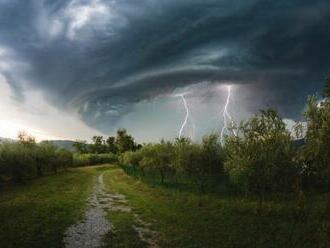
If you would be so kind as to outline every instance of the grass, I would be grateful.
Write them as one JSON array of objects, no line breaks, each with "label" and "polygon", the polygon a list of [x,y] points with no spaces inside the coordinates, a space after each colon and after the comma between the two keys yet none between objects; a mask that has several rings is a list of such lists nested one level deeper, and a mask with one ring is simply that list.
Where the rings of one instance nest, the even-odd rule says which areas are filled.
[{"label": "grass", "polygon": [[[105,182],[111,189],[127,196],[132,209],[148,222],[152,224],[153,229],[163,234],[160,240],[160,247],[330,247],[330,220],[326,211],[326,203],[329,197],[322,195],[307,197],[306,201],[298,206],[296,199],[267,201],[260,210],[256,200],[242,197],[231,197],[224,195],[205,195],[202,200],[204,205],[198,207],[199,195],[192,192],[177,190],[146,184],[127,175],[118,167],[105,173]],[[130,220],[118,218],[117,225],[126,225]]]},{"label": "grass", "polygon": [[126,175],[119,167],[100,166],[74,169],[65,172],[31,181],[25,185],[13,187],[0,191],[0,248],[35,247],[63,247],[63,234],[68,226],[78,221],[82,217],[85,205],[85,201],[92,188],[94,177],[100,173],[104,173],[104,180],[107,190],[125,195],[133,212],[108,211],[108,217],[113,227],[112,232],[105,237],[108,247],[116,248],[127,247],[139,248],[147,246],[139,239],[137,231],[132,227],[138,224],[134,214],[138,214],[143,220],[151,224],[151,229],[156,231],[160,234],[158,238],[160,247],[192,247],[321,247],[330,247],[330,213],[329,196],[314,193],[298,204],[295,199],[279,200],[268,200],[260,210],[256,200],[243,197],[223,194],[219,195],[214,194],[204,195],[202,199],[202,206],[198,206],[199,195],[190,190],[177,190],[172,187],[166,187],[158,185],[151,185]]},{"label": "grass", "polygon": [[85,205],[85,201],[91,189],[93,179],[95,174],[95,170],[90,168],[74,169],[67,172],[62,172],[56,175],[49,176],[31,181],[27,185],[16,186],[0,191],[0,247],[5,248],[30,247],[50,248],[63,246],[62,242],[63,234],[66,228],[77,221],[82,216]]},{"label": "grass", "polygon": [[146,244],[139,239],[137,231],[132,227],[137,224],[132,213],[116,211],[109,211],[108,217],[111,222],[113,228],[111,232],[107,236],[105,240],[107,247],[116,248],[140,248],[147,247]]}]

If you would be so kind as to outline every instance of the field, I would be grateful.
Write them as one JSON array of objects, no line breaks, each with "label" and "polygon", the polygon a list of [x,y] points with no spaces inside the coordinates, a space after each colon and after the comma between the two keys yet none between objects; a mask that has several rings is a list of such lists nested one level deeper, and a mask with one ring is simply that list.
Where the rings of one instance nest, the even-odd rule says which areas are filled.
[{"label": "field", "polygon": [[111,194],[113,200],[107,209],[107,217],[112,225],[112,229],[104,238],[107,247],[146,247],[154,245],[161,247],[329,247],[330,238],[329,231],[330,219],[327,213],[328,196],[320,194],[302,199],[282,199],[278,197],[270,197],[260,208],[258,200],[248,197],[224,193],[220,194],[205,194],[202,198],[202,205],[199,204],[199,194],[193,190],[175,189],[163,185],[149,184],[128,176],[121,168],[114,166],[100,166],[73,169],[57,174],[34,180],[25,185],[11,187],[1,191],[0,200],[0,239],[1,247],[62,247],[64,231],[71,225],[82,219],[85,208],[85,202],[93,187],[96,178],[102,174],[106,192]]}]

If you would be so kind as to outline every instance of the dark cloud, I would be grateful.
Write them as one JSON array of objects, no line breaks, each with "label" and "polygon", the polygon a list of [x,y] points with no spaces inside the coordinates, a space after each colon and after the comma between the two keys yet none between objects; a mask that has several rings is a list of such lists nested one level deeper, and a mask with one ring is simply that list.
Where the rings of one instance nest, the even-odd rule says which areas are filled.
[{"label": "dark cloud", "polygon": [[[329,51],[330,37],[330,4],[328,0],[277,0],[235,0],[171,0],[165,1],[147,0],[135,1],[129,0],[113,1],[91,0],[51,1],[0,1],[0,47],[8,48],[30,69],[22,71],[14,67],[5,75],[14,89],[21,89],[21,80],[29,81],[28,87],[41,89],[49,101],[60,108],[77,111],[85,122],[106,132],[125,115],[131,112],[134,104],[173,91],[178,88],[206,81],[215,83],[250,84],[250,91],[261,99],[254,101],[252,94],[246,107],[252,111],[258,107],[275,106],[287,117],[297,118],[300,114],[306,95],[320,90],[324,78],[330,67]],[[17,90],[16,98],[23,98],[22,91]]]}]

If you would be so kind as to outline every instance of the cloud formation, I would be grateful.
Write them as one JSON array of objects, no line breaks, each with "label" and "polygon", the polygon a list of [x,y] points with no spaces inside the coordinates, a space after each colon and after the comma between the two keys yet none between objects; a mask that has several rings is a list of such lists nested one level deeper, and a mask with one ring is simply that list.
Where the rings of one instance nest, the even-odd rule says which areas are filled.
[{"label": "cloud formation", "polygon": [[[209,103],[210,108],[220,107],[212,100],[212,90],[219,84],[238,84],[241,90],[240,97],[245,112],[252,112],[267,106],[275,106],[286,118],[299,118],[306,95],[319,91],[330,68],[329,50],[330,38],[330,4],[328,0],[309,1],[305,0],[247,0],[243,1],[223,0],[143,0],[139,1],[127,0],[50,0],[38,1],[0,0],[0,58],[5,57],[4,62],[0,62],[0,72],[10,85],[15,98],[23,102],[26,89],[40,90],[49,103],[64,111],[78,113],[81,119],[90,126],[107,133],[120,125],[130,127],[129,122],[133,121],[140,122],[135,118],[125,121],[130,116],[138,115],[148,118],[148,107],[141,108],[149,103],[156,102],[156,107],[161,107],[163,99],[181,89],[190,88],[198,91],[199,101]],[[174,115],[168,118],[177,124],[179,116]],[[203,81],[208,89],[201,90],[199,86]],[[173,111],[169,110],[159,114],[171,115]],[[225,98],[221,92],[214,99]],[[1,51],[6,51],[6,55],[2,55]],[[152,120],[158,119],[156,114]]]}]

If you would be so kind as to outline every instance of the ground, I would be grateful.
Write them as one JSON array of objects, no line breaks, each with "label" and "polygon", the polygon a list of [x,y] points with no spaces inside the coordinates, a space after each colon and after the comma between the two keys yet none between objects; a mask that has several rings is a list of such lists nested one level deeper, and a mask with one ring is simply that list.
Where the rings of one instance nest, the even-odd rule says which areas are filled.
[{"label": "ground", "polygon": [[98,229],[95,240],[88,247],[98,246],[113,247],[329,247],[329,220],[326,203],[328,199],[327,195],[306,196],[307,200],[302,204],[297,204],[296,199],[267,201],[261,210],[257,207],[259,201],[240,196],[232,196],[207,194],[202,199],[202,206],[199,205],[199,197],[197,193],[160,186],[150,185],[127,176],[121,169],[115,166],[100,166],[75,169],[29,182],[25,185],[13,187],[0,191],[0,247],[74,247],[76,240],[80,247],[84,247],[79,241],[83,240],[91,234],[96,220]]}]

